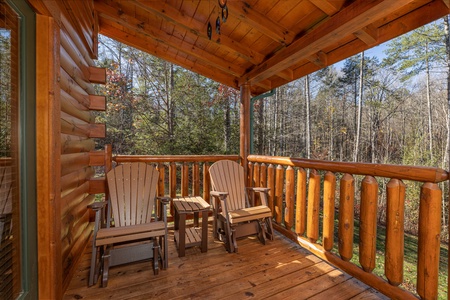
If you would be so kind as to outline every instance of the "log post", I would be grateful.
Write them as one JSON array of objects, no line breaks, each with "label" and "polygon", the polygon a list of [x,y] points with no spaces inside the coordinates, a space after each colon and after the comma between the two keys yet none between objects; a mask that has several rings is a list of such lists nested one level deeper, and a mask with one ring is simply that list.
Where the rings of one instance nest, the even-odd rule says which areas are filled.
[{"label": "log post", "polygon": [[320,197],[320,182],[321,178],[317,170],[312,169],[310,172],[309,184],[308,193],[308,203],[307,226],[307,236],[309,240],[313,243],[315,243],[319,237],[319,219]]},{"label": "log post", "polygon": [[419,215],[419,234],[417,280],[417,293],[424,299],[437,299],[439,268],[440,242],[440,227],[441,205],[442,192],[436,183],[425,183],[421,189]]},{"label": "log post", "polygon": [[406,188],[404,183],[400,180],[396,179],[391,179],[387,185],[387,206],[386,225],[385,266],[385,275],[391,285],[397,286],[403,282],[404,241],[404,208],[405,192]]},{"label": "log post", "polygon": [[285,201],[286,203],[285,208],[284,221],[285,225],[288,230],[291,230],[294,225],[294,200],[295,178],[295,173],[294,169],[290,166],[289,166],[286,171],[286,197]]},{"label": "log post", "polygon": [[189,166],[185,161],[182,165],[181,184],[181,195],[184,197],[189,195]]},{"label": "log post", "polygon": [[336,180],[336,176],[331,172],[327,172],[324,177],[323,192],[323,199],[324,203],[323,212],[323,246],[326,251],[331,251],[333,247],[334,243],[334,228],[335,206],[335,200]]},{"label": "log post", "polygon": [[339,253],[341,257],[344,261],[350,261],[353,255],[354,222],[354,195],[355,191],[354,180],[353,176],[347,173],[341,178],[340,185],[340,198],[339,215],[338,236],[339,244],[338,242]]},{"label": "log post", "polygon": [[275,195],[275,219],[277,224],[281,224],[282,220],[283,195],[284,185],[284,170],[283,166],[279,165],[276,169],[276,174]]},{"label": "log post", "polygon": [[192,195],[195,196],[199,196],[200,194],[200,167],[198,162],[194,162],[192,166]]},{"label": "log post", "polygon": [[203,199],[209,203],[211,204],[210,194],[211,186],[209,171],[209,163],[205,162],[203,165]]},{"label": "log post", "polygon": [[307,176],[306,172],[303,168],[299,168],[297,172],[297,184],[296,207],[296,233],[301,236],[303,236],[305,232],[306,228],[306,218],[307,214],[306,207],[306,186]]},{"label": "log post", "polygon": [[244,178],[248,178],[247,175],[247,168],[249,151],[250,143],[250,100],[251,96],[250,91],[250,83],[246,82],[240,86],[240,94],[241,98],[240,105],[240,150],[241,164],[244,168]]},{"label": "log post", "polygon": [[360,234],[359,249],[359,261],[365,272],[372,272],[375,267],[376,259],[376,244],[377,222],[377,211],[378,189],[378,184],[375,178],[371,176],[366,176],[363,180],[361,186],[361,201],[360,224],[360,229],[359,236]]},{"label": "log post", "polygon": [[267,186],[270,190],[269,191],[268,204],[274,216],[275,209],[274,207],[275,191],[275,168],[273,164],[270,164],[268,167],[267,181]]}]

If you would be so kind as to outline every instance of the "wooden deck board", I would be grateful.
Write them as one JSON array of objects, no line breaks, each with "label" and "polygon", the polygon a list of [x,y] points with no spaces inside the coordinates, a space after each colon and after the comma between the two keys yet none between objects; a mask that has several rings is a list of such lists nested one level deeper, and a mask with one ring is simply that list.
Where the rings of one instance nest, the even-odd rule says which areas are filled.
[{"label": "wooden deck board", "polygon": [[266,298],[275,299],[388,299],[369,287],[318,258],[277,233],[274,241],[268,241],[266,245],[260,244],[257,238],[252,237],[239,240],[239,253],[228,254],[221,243],[212,239],[211,229],[208,244],[208,252],[202,254],[199,247],[187,248],[185,257],[178,257],[172,231],[169,235],[169,269],[160,271],[159,275],[154,275],[149,261],[110,268],[108,287],[102,289],[99,282],[94,287],[87,288],[87,280],[89,272],[91,249],[87,247],[75,274],[63,299],[227,299],[262,299]]}]

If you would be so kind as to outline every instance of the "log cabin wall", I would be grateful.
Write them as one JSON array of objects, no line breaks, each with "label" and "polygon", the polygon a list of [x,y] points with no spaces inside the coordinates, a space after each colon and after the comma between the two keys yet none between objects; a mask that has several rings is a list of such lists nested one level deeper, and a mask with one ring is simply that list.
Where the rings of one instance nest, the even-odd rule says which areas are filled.
[{"label": "log cabin wall", "polygon": [[92,156],[99,156],[94,150],[95,145],[94,138],[103,138],[106,132],[104,124],[96,124],[93,110],[105,110],[105,97],[95,95],[94,84],[106,82],[106,70],[95,66],[94,60],[97,52],[97,23],[93,8],[93,1],[47,1],[36,0],[29,2],[38,14],[37,23],[37,110],[38,200],[38,247],[39,299],[57,299],[61,298],[73,275],[77,264],[89,239],[92,229],[87,206],[94,201],[95,195],[90,194],[89,180],[93,177],[95,172],[92,166]]}]

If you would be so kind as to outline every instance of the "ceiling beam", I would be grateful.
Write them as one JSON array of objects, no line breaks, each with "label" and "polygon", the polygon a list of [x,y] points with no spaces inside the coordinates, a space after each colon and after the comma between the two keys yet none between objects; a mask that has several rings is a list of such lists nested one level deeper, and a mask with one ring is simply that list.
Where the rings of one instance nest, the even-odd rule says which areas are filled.
[{"label": "ceiling beam", "polygon": [[339,11],[330,1],[326,0],[309,0],[309,2],[310,2],[329,16],[331,16],[338,12]]},{"label": "ceiling beam", "polygon": [[207,26],[201,22],[193,18],[188,16],[179,10],[161,1],[149,0],[151,1],[139,0],[131,0],[138,7],[150,13],[158,16],[176,26],[178,26],[196,35],[204,42],[212,42],[222,47],[226,47],[231,52],[233,52],[243,59],[252,63],[253,64],[258,64],[262,62],[264,58],[264,55],[253,50],[248,47],[243,46],[238,42],[222,34],[217,40],[213,39],[209,40],[206,31]]},{"label": "ceiling beam", "polygon": [[327,54],[321,51],[318,52],[307,58],[308,60],[321,68],[324,68],[328,63]]},{"label": "ceiling beam", "polygon": [[163,44],[161,44],[152,39],[145,36],[139,33],[134,33],[126,32],[108,24],[103,23],[100,28],[100,33],[106,36],[113,38],[118,41],[132,46],[140,50],[177,65],[186,69],[202,75],[209,78],[214,78],[214,80],[221,83],[239,90],[237,77],[230,77],[230,75],[226,74],[208,66],[209,65],[203,65],[188,59],[183,60],[177,59],[177,54],[167,50],[169,49]]},{"label": "ceiling beam", "polygon": [[104,17],[125,27],[145,35],[160,43],[164,44],[204,62],[204,63],[234,76],[241,76],[245,71],[233,64],[227,62],[220,58],[194,45],[188,43],[180,39],[173,35],[169,38],[167,38],[167,32],[158,29],[152,28],[145,22],[126,14],[121,10],[119,6],[113,7],[100,2],[96,2],[96,7],[100,17]]},{"label": "ceiling beam", "polygon": [[361,40],[366,44],[370,46],[377,44],[378,38],[378,29],[370,25],[355,32],[354,35]]},{"label": "ceiling beam", "polygon": [[377,0],[373,1],[357,0],[347,7],[330,18],[325,22],[321,24],[313,31],[307,33],[299,38],[287,47],[282,49],[262,64],[251,70],[241,78],[240,84],[247,82],[253,84],[266,79],[289,67],[299,61],[307,58],[316,53],[328,45],[337,42],[346,36],[350,32],[355,32],[384,16],[386,10],[394,11],[404,6],[414,0],[398,0],[394,1],[386,0]]},{"label": "ceiling beam", "polygon": [[229,9],[229,15],[237,18],[251,27],[257,30],[263,34],[271,38],[275,41],[284,45],[289,45],[293,41],[295,37],[294,33],[288,30],[272,20],[266,16],[252,9],[250,5],[246,2],[234,1],[228,1],[227,5]]}]

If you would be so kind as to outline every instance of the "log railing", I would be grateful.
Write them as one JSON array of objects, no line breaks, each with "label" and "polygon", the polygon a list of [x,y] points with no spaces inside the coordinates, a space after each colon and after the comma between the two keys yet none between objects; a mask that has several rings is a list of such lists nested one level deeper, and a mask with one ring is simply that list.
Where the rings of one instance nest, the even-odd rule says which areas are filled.
[{"label": "log railing", "polygon": [[[274,214],[274,226],[278,231],[318,256],[343,270],[393,299],[417,299],[414,295],[398,286],[403,282],[404,240],[404,213],[406,189],[405,180],[421,183],[418,232],[419,238],[417,253],[417,293],[423,299],[436,299],[438,291],[440,237],[441,227],[440,223],[442,192],[437,183],[450,179],[448,171],[436,168],[375,164],[336,162],[295,158],[249,155],[248,160],[248,186],[270,187],[269,204]],[[195,155],[133,156],[118,155],[111,159],[117,163],[139,161],[155,164],[160,171],[158,194],[172,196],[202,195],[205,200],[210,201],[210,190],[209,167],[211,163],[222,159],[239,160],[238,155],[199,156]],[[384,252],[385,257],[384,278],[371,273],[375,267],[376,249],[379,183],[382,179],[390,181],[385,185],[386,203],[386,234]],[[359,220],[359,263],[353,263],[355,232],[354,220]],[[355,209],[357,201],[360,208]]]},{"label": "log railing", "polygon": [[[404,241],[404,213],[406,185],[402,181],[409,180],[422,183],[419,202],[419,218],[417,260],[417,294],[424,299],[437,299],[441,227],[440,223],[442,192],[437,183],[449,180],[449,172],[437,168],[359,163],[346,163],[293,158],[250,155],[248,159],[249,165],[248,177],[250,186],[270,187],[269,205],[274,213],[274,223],[276,229],[323,259],[337,266],[350,274],[394,299],[413,299],[417,297],[397,286],[403,282]],[[386,235],[384,251],[385,259],[384,275],[386,279],[373,274],[376,258],[377,218],[379,187],[378,180],[390,180],[386,186]],[[355,228],[354,221],[357,215],[359,219],[359,265],[349,261],[353,258]],[[355,215],[355,200],[359,200],[359,214]],[[356,186],[356,175],[362,175],[360,186]]]}]

